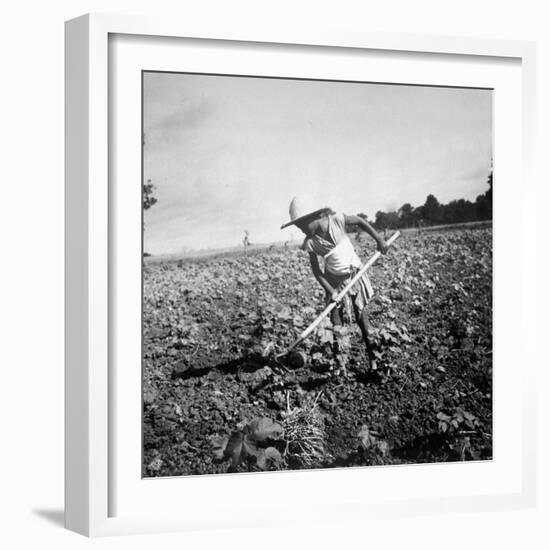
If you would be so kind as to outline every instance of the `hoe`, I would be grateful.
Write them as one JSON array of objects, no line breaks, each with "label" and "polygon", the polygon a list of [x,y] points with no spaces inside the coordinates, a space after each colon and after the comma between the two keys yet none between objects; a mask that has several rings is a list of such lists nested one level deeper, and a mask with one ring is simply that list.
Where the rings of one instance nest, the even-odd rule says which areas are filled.
[{"label": "hoe", "polygon": [[[327,317],[336,306],[362,276],[380,257],[381,253],[377,251],[360,269],[356,274],[345,286],[336,297],[300,335],[290,346],[286,351],[276,356],[276,360],[280,361],[284,359],[294,368],[298,368],[302,366],[307,362],[307,358],[305,354],[301,352],[294,351],[296,347],[304,341],[318,326],[325,317]],[[387,242],[390,247],[400,235],[400,231],[396,231]]]}]

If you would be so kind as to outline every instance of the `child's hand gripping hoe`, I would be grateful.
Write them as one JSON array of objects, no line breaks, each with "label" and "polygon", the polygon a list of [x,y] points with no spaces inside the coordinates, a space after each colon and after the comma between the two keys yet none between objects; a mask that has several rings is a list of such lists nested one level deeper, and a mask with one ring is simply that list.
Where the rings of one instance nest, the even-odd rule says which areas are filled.
[{"label": "child's hand gripping hoe", "polygon": [[[328,316],[341,300],[351,289],[363,275],[382,255],[380,251],[377,251],[360,269],[355,275],[337,295],[335,298],[322,312],[298,337],[285,352],[277,355],[277,360],[288,355],[291,362],[295,362],[297,366],[304,361],[298,355],[294,358],[290,355],[292,351],[310,335],[318,326],[324,318]],[[387,242],[388,247],[392,245],[400,235],[400,231],[396,231]]]}]

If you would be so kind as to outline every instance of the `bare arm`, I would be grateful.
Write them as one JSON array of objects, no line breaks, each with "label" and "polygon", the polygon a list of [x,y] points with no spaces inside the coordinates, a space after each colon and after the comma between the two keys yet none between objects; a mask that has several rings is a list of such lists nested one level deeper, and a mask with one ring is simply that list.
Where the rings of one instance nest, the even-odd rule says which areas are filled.
[{"label": "bare arm", "polygon": [[321,271],[317,255],[310,252],[309,255],[311,267],[314,275],[317,280],[324,290],[331,296],[334,294],[335,290],[326,279],[322,271]]},{"label": "bare arm", "polygon": [[376,241],[378,249],[381,252],[385,254],[388,250],[388,246],[386,242],[382,236],[365,220],[359,216],[351,215],[345,215],[345,223],[351,225],[356,225],[363,229],[366,232]]}]

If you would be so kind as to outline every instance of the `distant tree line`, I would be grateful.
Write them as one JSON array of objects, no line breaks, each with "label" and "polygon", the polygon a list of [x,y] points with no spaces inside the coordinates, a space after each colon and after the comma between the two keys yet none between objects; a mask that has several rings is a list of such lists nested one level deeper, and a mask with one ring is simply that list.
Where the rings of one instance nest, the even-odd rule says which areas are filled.
[{"label": "distant tree line", "polygon": [[[489,188],[484,194],[479,194],[473,202],[465,199],[454,200],[442,205],[433,194],[428,195],[423,205],[414,207],[409,203],[403,204],[399,209],[385,212],[379,210],[375,216],[375,220],[371,222],[377,230],[391,229],[460,223],[466,222],[488,220],[492,219],[493,172],[491,172],[487,180]],[[362,213],[358,216],[368,219],[366,215]],[[349,227],[350,233],[356,228]]]}]

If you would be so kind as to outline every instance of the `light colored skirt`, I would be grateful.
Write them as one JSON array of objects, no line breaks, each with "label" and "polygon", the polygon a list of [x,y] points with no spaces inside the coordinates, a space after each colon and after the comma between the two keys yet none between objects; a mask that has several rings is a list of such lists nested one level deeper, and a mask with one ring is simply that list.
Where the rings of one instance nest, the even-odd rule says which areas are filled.
[{"label": "light colored skirt", "polygon": [[[343,314],[344,320],[352,320],[355,315],[360,315],[374,294],[374,290],[367,273],[364,273],[342,300],[338,306]],[[333,275],[329,271],[325,271],[325,278],[338,293],[344,287],[357,272],[357,268],[352,267],[350,273],[346,275]],[[327,295],[327,303],[330,302],[331,297]]]}]

